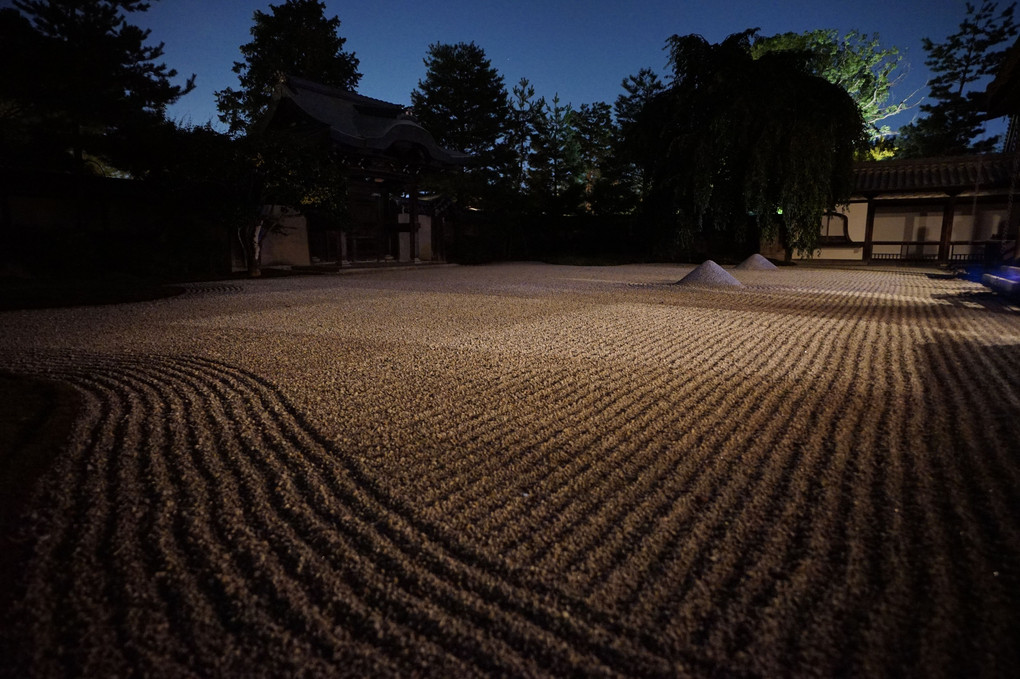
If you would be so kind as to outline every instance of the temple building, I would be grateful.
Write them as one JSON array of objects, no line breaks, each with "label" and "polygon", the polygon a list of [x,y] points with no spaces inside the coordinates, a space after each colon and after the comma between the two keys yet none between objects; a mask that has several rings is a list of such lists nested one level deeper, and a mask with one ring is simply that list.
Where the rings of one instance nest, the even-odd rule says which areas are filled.
[{"label": "temple building", "polygon": [[815,259],[864,261],[889,260],[947,264],[994,263],[1011,256],[1016,243],[1018,214],[1012,195],[1015,190],[1016,154],[989,154],[971,156],[862,162],[855,169],[855,189],[849,204],[823,218],[818,246],[812,254]]},{"label": "temple building", "polygon": [[823,217],[819,245],[811,255],[817,259],[865,261],[888,260],[932,262],[944,265],[971,264],[992,267],[1017,258],[1017,244],[1020,239],[1020,203],[1016,200],[1020,175],[1020,123],[1020,38],[1006,54],[1001,67],[983,95],[986,120],[1008,117],[1009,123],[1001,154],[861,162],[854,169],[855,187],[849,205]]},{"label": "temple building", "polygon": [[349,221],[341,225],[310,211],[305,215],[281,206],[282,230],[267,237],[262,248],[263,266],[334,264],[346,266],[361,262],[411,262],[443,260],[451,234],[447,230],[449,202],[440,197],[420,198],[420,182],[425,174],[451,170],[468,163],[470,155],[440,147],[428,131],[416,122],[405,107],[293,77],[285,77],[264,123],[266,129],[304,129],[329,144],[348,181]]}]

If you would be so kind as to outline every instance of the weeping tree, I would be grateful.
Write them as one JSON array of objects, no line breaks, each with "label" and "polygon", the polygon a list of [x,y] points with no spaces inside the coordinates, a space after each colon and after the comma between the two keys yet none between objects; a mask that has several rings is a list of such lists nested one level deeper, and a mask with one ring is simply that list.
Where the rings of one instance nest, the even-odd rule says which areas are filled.
[{"label": "weeping tree", "polygon": [[793,51],[768,52],[754,59],[751,48],[756,32],[750,29],[712,45],[698,35],[674,36],[667,41],[672,76],[666,90],[652,98],[637,116],[635,125],[642,133],[630,135],[641,148],[635,150],[651,170],[649,197],[645,205],[675,248],[689,255],[699,252],[757,250],[762,241],[780,241],[789,258],[793,251],[812,251],[817,241],[822,214],[847,200],[853,187],[853,155],[867,147],[866,126],[856,102],[843,88],[811,73],[811,54]]}]

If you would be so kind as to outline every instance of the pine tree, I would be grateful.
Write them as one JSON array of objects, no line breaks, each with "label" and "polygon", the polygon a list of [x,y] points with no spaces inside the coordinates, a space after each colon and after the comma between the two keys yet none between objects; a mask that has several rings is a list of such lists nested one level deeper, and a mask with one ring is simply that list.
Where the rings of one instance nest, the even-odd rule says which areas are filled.
[{"label": "pine tree", "polygon": [[547,103],[539,119],[532,168],[529,178],[529,189],[540,210],[548,214],[559,215],[577,212],[582,200],[583,192],[578,144],[572,124],[575,112],[569,103],[562,104],[557,93],[551,103]]},{"label": "pine tree", "polygon": [[149,3],[138,0],[14,0],[14,7],[23,14],[20,20],[4,9],[5,19],[0,23],[4,78],[0,82],[4,90],[0,96],[20,133],[49,145],[72,149],[73,166],[81,170],[87,164],[140,171],[145,161],[132,156],[130,138],[145,134],[145,130],[164,121],[166,107],[194,88],[194,75],[182,87],[171,82],[178,72],[157,61],[163,54],[163,44],[147,45],[150,32],[128,23],[125,14],[147,11]]},{"label": "pine tree", "polygon": [[626,93],[619,95],[614,105],[614,115],[623,135],[629,133],[636,122],[641,112],[650,101],[664,90],[665,86],[657,74],[649,68],[642,68],[638,74],[627,77],[621,84]]},{"label": "pine tree", "polygon": [[538,132],[538,126],[546,103],[543,97],[535,99],[535,89],[526,78],[522,77],[518,84],[513,87],[510,102],[510,120],[507,131],[506,142],[510,155],[506,176],[506,181],[512,192],[520,196],[524,194]]},{"label": "pine tree", "polygon": [[275,90],[282,77],[288,75],[304,78],[330,87],[353,91],[362,77],[358,71],[359,61],[353,52],[345,52],[343,48],[346,40],[339,35],[340,20],[337,16],[327,19],[323,0],[287,0],[283,5],[269,5],[270,13],[255,10],[251,31],[252,41],[240,47],[244,60],[233,64],[233,72],[238,75],[240,89],[227,88],[216,93],[220,121],[228,125],[231,135],[246,132],[261,119],[271,103]]},{"label": "pine tree", "polygon": [[653,143],[649,138],[657,135],[653,126],[637,124],[648,104],[664,91],[665,85],[656,73],[649,68],[642,68],[639,73],[623,80],[621,84],[626,94],[620,94],[614,104],[614,111],[618,132],[614,141],[612,160],[617,178],[620,203],[624,212],[633,211],[647,193],[650,170],[649,164],[652,156],[638,152]]},{"label": "pine tree", "polygon": [[578,159],[578,167],[583,183],[585,211],[589,213],[595,212],[604,184],[609,178],[604,176],[611,154],[613,141],[617,134],[610,106],[602,101],[591,104],[581,104],[573,116],[571,120]]},{"label": "pine tree", "polygon": [[983,93],[982,81],[996,74],[1012,38],[1017,35],[1018,27],[1014,17],[1016,3],[1011,3],[999,13],[997,2],[984,2],[979,7],[966,2],[967,12],[957,31],[938,44],[925,37],[923,46],[928,55],[925,63],[936,76],[929,81],[931,102],[919,106],[925,116],[901,129],[897,143],[899,157],[924,157],[991,152],[998,142],[998,137],[979,139],[984,132]]}]

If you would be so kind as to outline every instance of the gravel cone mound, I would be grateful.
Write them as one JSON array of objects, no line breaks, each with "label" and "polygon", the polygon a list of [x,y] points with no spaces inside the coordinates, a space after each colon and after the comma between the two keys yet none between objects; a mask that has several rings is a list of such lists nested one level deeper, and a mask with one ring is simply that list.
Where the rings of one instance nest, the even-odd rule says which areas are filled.
[{"label": "gravel cone mound", "polygon": [[757,253],[752,255],[739,264],[735,268],[739,270],[757,270],[761,271],[770,270],[776,270],[779,268],[762,255]]},{"label": "gravel cone mound", "polygon": [[712,287],[743,287],[743,284],[712,260],[707,260],[676,283],[676,285],[687,286]]}]

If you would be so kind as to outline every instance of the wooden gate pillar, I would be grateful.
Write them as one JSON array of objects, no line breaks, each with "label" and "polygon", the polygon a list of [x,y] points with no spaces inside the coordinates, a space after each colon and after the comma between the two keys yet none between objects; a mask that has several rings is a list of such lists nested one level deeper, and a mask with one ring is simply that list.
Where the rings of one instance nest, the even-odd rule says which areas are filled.
[{"label": "wooden gate pillar", "polygon": [[417,184],[413,183],[410,187],[410,214],[409,218],[410,224],[410,258],[413,263],[419,261],[419,256],[420,250],[418,246],[418,218],[419,214],[418,193]]},{"label": "wooden gate pillar", "polygon": [[870,262],[873,254],[873,240],[874,224],[876,208],[875,200],[873,196],[867,197],[867,209],[865,233],[862,260],[865,262]]},{"label": "wooden gate pillar", "polygon": [[951,194],[943,208],[943,215],[938,255],[938,262],[941,264],[948,264],[950,255],[952,232],[955,213],[956,194]]}]

